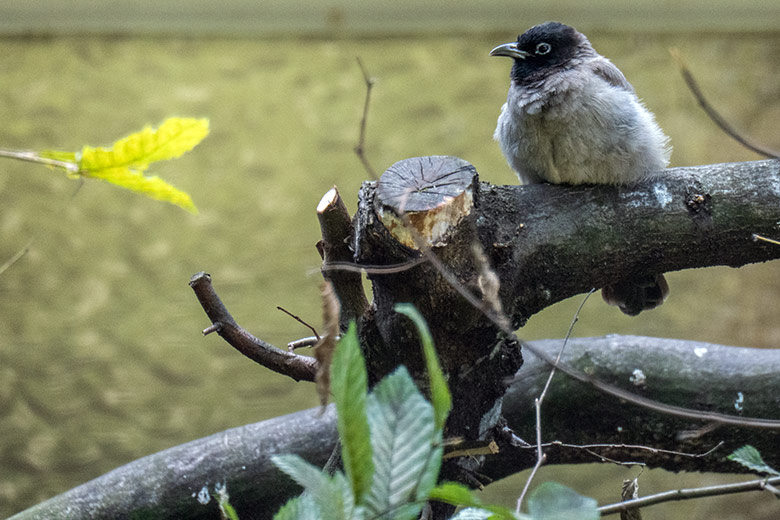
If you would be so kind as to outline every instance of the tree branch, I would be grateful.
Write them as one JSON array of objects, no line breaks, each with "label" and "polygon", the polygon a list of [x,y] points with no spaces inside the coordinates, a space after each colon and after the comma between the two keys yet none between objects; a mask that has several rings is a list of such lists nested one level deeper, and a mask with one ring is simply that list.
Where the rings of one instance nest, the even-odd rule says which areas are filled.
[{"label": "tree branch", "polygon": [[599,508],[601,515],[606,516],[631,509],[650,506],[659,503],[730,494],[752,491],[760,491],[770,488],[772,484],[780,484],[780,477],[774,477],[730,484],[709,486],[700,488],[672,490],[645,497],[629,500],[616,504]]},{"label": "tree branch", "polygon": [[668,169],[657,177],[629,186],[567,186],[561,185],[493,186],[482,184],[478,221],[480,238],[501,280],[505,308],[517,326],[522,325],[531,315],[565,298],[638,275],[717,265],[736,266],[780,258],[780,248],[766,242],[753,240],[753,234],[776,237],[780,232],[777,222],[780,215],[780,160],[760,161]]},{"label": "tree branch", "polygon": [[[569,340],[564,358],[566,364],[606,382],[667,404],[709,411],[778,419],[777,389],[780,389],[780,356],[773,350],[730,347],[699,342],[630,336],[609,336],[600,338],[583,338]],[[777,465],[780,460],[780,430],[750,430],[734,426],[701,429],[701,423],[660,414],[639,406],[629,405],[590,386],[567,378],[556,378],[550,388],[543,413],[545,441],[557,440],[574,445],[584,445],[595,441],[609,446],[591,451],[616,460],[639,460],[651,466],[676,471],[742,472],[738,465],[724,459],[725,455],[745,444],[752,444],[766,457],[768,465]],[[546,380],[549,369],[546,363],[532,356],[526,356],[526,361],[506,395],[502,413],[515,434],[525,439],[533,438],[535,430],[533,402]],[[483,472],[495,480],[516,473],[518,467],[532,466],[536,458],[535,447],[515,447],[503,443],[501,454],[486,462]],[[563,464],[587,461],[588,455],[576,448],[552,447],[546,449],[549,464]],[[681,452],[705,452],[720,442],[724,443],[716,456],[703,459],[680,457],[672,453],[638,451],[618,447],[628,443]],[[560,339],[530,342],[549,354],[560,348]],[[739,411],[734,410],[741,392],[744,401]]]},{"label": "tree branch", "polygon": [[[332,407],[319,419],[319,408],[229,430],[145,457],[16,515],[13,520],[55,517],[69,516],[107,519],[130,515],[134,511],[153,511],[161,517],[216,518],[214,502],[204,508],[193,496],[205,485],[226,481],[232,502],[242,519],[270,518],[281,504],[299,491],[272,466],[269,456],[280,453],[296,453],[321,467],[328,458],[336,441],[335,416]],[[544,431],[548,441],[562,441],[545,445],[548,464],[595,463],[600,455],[615,460],[630,460],[673,470],[746,473],[744,466],[724,460],[724,455],[747,443],[758,447],[768,464],[778,466],[780,433],[724,426],[694,438],[681,434],[698,425],[632,406],[626,406],[590,387],[561,376],[553,380],[545,400]],[[563,359],[569,365],[588,370],[606,381],[637,388],[630,378],[638,368],[645,373],[643,393],[673,404],[724,411],[733,410],[738,391],[743,393],[745,414],[770,417],[777,414],[777,397],[780,393],[780,359],[774,351],[654,338],[610,336],[569,340]],[[533,401],[544,385],[550,369],[542,362],[529,357],[505,398],[503,410],[510,427],[521,436],[533,437],[535,429]],[[480,472],[495,480],[532,467],[536,460],[536,445],[523,448],[503,442],[499,454],[488,456]],[[531,342],[552,357],[559,351],[561,340]],[[700,454],[717,446],[720,441],[724,444],[712,454],[685,456],[680,452]]]},{"label": "tree branch", "polygon": [[290,377],[297,381],[314,381],[318,363],[311,357],[299,355],[279,349],[272,345],[254,336],[237,324],[216,293],[211,283],[211,276],[203,271],[194,275],[189,282],[206,314],[212,322],[212,326],[205,330],[204,334],[215,331],[232,346],[247,357],[271,370]]},{"label": "tree branch", "polygon": [[349,213],[337,189],[333,187],[322,198],[317,208],[317,216],[320,224],[322,240],[316,245],[323,260],[322,274],[324,278],[332,283],[341,306],[340,329],[345,332],[351,320],[357,320],[364,314],[368,307],[368,302],[362,286],[362,275],[358,272],[352,272],[328,269],[332,263],[353,262],[353,256],[348,244],[353,229]]}]

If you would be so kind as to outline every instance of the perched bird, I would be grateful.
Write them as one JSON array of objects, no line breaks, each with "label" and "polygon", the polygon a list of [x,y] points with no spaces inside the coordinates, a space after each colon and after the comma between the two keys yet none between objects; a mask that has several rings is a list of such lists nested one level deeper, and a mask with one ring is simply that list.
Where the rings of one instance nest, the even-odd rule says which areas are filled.
[{"label": "perched bird", "polygon": [[[659,171],[668,165],[671,149],[668,138],[656,123],[653,115],[636,96],[634,90],[617,67],[595,51],[586,37],[572,27],[556,22],[547,22],[533,27],[518,37],[517,41],[496,46],[490,56],[506,56],[514,59],[507,100],[502,108],[494,136],[507,160],[524,184],[541,182],[576,184],[627,184]],[[624,313],[633,315],[661,304],[669,293],[664,275],[648,275],[640,279],[621,281],[603,288],[602,295],[608,303],[619,306]]]}]

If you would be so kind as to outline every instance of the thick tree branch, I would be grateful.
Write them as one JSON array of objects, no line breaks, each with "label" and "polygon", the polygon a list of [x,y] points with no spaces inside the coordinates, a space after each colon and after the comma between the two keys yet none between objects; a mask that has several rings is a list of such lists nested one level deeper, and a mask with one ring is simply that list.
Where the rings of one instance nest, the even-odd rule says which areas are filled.
[{"label": "thick tree branch", "polygon": [[268,343],[254,336],[237,324],[216,293],[211,283],[211,278],[209,274],[202,272],[194,274],[189,283],[212,324],[204,333],[215,331],[232,346],[237,350],[254,361],[274,371],[297,380],[314,381],[317,368],[317,363],[313,358],[299,355],[279,349]]},{"label": "thick tree branch", "polygon": [[502,282],[505,307],[517,325],[521,325],[533,314],[570,296],[638,275],[717,265],[736,266],[780,258],[780,249],[768,243],[753,240],[753,233],[776,238],[780,233],[780,160],[760,161],[668,169],[656,178],[646,180],[630,187],[538,185],[524,186],[482,186],[478,221],[480,237]]},{"label": "thick tree branch", "polygon": [[[161,517],[216,518],[214,503],[202,507],[193,496],[205,486],[225,481],[241,519],[270,518],[282,503],[298,490],[271,465],[269,456],[279,453],[297,453],[315,464],[324,465],[336,440],[335,423],[332,408],[320,419],[318,408],[226,431],[140,459],[17,515],[14,520],[61,517],[69,507],[69,518],[107,519],[131,515],[133,511],[153,511]],[[629,460],[674,470],[744,473],[744,467],[724,459],[726,454],[747,443],[757,446],[769,465],[780,466],[776,448],[780,442],[780,432],[723,427],[695,436],[688,432],[702,426],[623,404],[589,387],[560,375],[554,378],[545,401],[543,416],[545,441],[562,441],[544,447],[550,464],[599,462],[599,456],[617,460]],[[640,390],[643,394],[673,404],[725,412],[734,410],[740,391],[745,415],[775,417],[780,406],[780,355],[770,350],[729,347],[703,343],[653,338],[611,336],[570,340],[563,358],[567,364],[590,372],[608,382]],[[533,438],[535,428],[533,402],[546,381],[549,369],[544,363],[529,356],[504,400],[503,410],[509,425],[520,437]],[[536,458],[535,446],[520,448],[503,442],[499,454],[487,457],[480,472],[495,480],[534,466]],[[558,353],[561,340],[531,342],[552,356]],[[718,450],[704,456],[685,456],[660,450],[701,454],[722,443]],[[644,384],[638,384],[642,379],[634,370],[642,370]]]},{"label": "thick tree branch", "polygon": [[237,507],[241,519],[270,518],[287,499],[299,493],[301,489],[274,467],[271,461],[273,455],[295,453],[314,464],[323,467],[336,443],[335,409],[330,406],[322,416],[320,407],[228,430],[139,459],[16,515],[14,519],[79,519],[156,518],[212,520],[221,517],[214,498],[205,505],[198,501],[198,496],[204,488],[206,497],[213,493],[215,483],[226,483],[232,504]]},{"label": "thick tree branch", "polygon": [[[606,382],[667,404],[709,411],[775,419],[780,419],[780,398],[775,389],[780,388],[780,357],[776,351],[730,347],[698,342],[629,336],[609,336],[569,340],[564,358],[566,364]],[[680,452],[705,452],[720,443],[724,443],[715,456],[705,459],[680,457],[672,453],[648,453],[638,450],[616,448],[594,449],[595,453],[616,460],[640,460],[651,466],[677,471],[739,472],[739,467],[723,457],[746,443],[753,444],[765,457],[770,465],[780,464],[780,430],[756,430],[754,434],[743,428],[728,426],[702,428],[702,423],[658,414],[641,407],[626,404],[587,385],[558,375],[550,388],[543,415],[545,441],[556,440],[575,445],[589,444],[595,439],[607,445],[638,444]],[[534,399],[544,385],[549,369],[545,362],[527,355],[527,360],[505,397],[503,414],[516,435],[529,440],[535,434]],[[535,448],[503,446],[502,454],[487,462],[484,471],[492,478],[500,478],[515,473],[518,467],[532,465],[536,457]],[[581,463],[586,454],[577,449],[555,447],[546,449],[549,464]],[[553,352],[560,347],[560,340],[547,340],[532,343],[547,352]]]}]

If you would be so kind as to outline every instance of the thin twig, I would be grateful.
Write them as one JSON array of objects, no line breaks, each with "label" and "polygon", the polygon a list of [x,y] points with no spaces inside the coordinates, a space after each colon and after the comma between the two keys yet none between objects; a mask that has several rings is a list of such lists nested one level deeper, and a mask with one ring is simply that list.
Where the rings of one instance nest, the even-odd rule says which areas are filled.
[{"label": "thin twig", "polygon": [[767,486],[780,484],[780,476],[767,479],[760,479],[746,482],[711,486],[696,488],[672,490],[640,498],[600,507],[599,510],[602,516],[619,513],[620,511],[652,505],[665,502],[682,500],[752,491],[766,490]]},{"label": "thin twig", "polygon": [[592,288],[583,299],[576,311],[556,358],[555,363],[552,367],[544,387],[538,398],[535,399],[536,419],[537,457],[536,463],[528,478],[521,494],[517,501],[516,512],[519,514],[521,510],[521,505],[524,498],[537,471],[542,464],[546,457],[542,447],[541,410],[542,404],[556,371],[556,367],[559,363],[563,354],[574,327],[578,320],[580,312],[591,295],[596,289]]},{"label": "thin twig", "polygon": [[0,148],[0,156],[24,161],[28,162],[32,162],[49,166],[60,167],[72,173],[79,173],[79,166],[74,163],[43,157],[37,152],[25,150],[13,150]]},{"label": "thin twig", "polygon": [[[570,339],[573,329],[579,318],[580,312],[591,295],[595,292],[596,288],[591,288],[591,290],[587,293],[578,307],[573,317],[572,321],[557,355],[555,362],[555,365],[559,364],[569,339]],[[545,385],[539,397],[540,404],[544,399],[556,371],[556,366],[553,365]]]},{"label": "thin twig", "polygon": [[287,351],[291,352],[299,348],[312,347],[318,343],[319,339],[320,338],[311,336],[309,337],[301,338],[297,340],[292,341],[287,344]]},{"label": "thin twig", "polygon": [[369,176],[374,180],[378,179],[377,173],[370,163],[365,153],[365,144],[367,120],[370,103],[372,89],[374,85],[375,81],[368,73],[360,57],[357,57],[356,60],[361,70],[366,87],[366,94],[362,116],[360,124],[360,129],[358,142],[354,149],[356,154],[360,160]]},{"label": "thin twig", "polygon": [[592,444],[580,445],[564,443],[559,441],[552,441],[543,445],[546,447],[556,446],[575,449],[589,450],[602,448],[606,449],[625,450],[641,450],[648,451],[654,454],[665,454],[682,457],[693,458],[700,458],[708,456],[721,447],[726,442],[722,441],[718,442],[714,447],[702,453],[694,453],[682,452],[657,448],[641,445],[613,444]]},{"label": "thin twig", "polygon": [[676,63],[687,86],[705,112],[715,124],[729,136],[747,148],[759,154],[769,158],[780,158],[780,152],[772,150],[754,142],[743,135],[724,119],[705,98],[697,82],[683,60],[680,52],[676,47],[669,50]]},{"label": "thin twig", "polygon": [[762,241],[770,243],[776,245],[780,245],[780,241],[779,241],[772,239],[757,234],[753,234],[751,238],[755,241]]},{"label": "thin twig", "polygon": [[637,461],[619,461],[605,456],[597,453],[589,449],[585,448],[584,451],[590,454],[596,458],[603,463],[605,462],[621,466],[637,466],[637,465],[642,467],[646,466],[646,463]]},{"label": "thin twig", "polygon": [[516,509],[516,513],[520,514],[522,502],[526,494],[535,475],[545,460],[546,456],[542,448],[541,435],[541,429],[539,426],[541,419],[541,404],[539,398],[535,398],[535,404],[536,422],[537,426],[536,431],[537,439],[537,443],[536,447],[537,451],[537,460],[531,472],[517,501]]},{"label": "thin twig", "polygon": [[[320,337],[315,328],[298,316],[292,313],[281,306],[277,306],[276,308],[286,314],[306,327],[311,330],[314,335],[319,342]],[[289,344],[288,346],[288,352],[289,350]]]},{"label": "thin twig", "polygon": [[8,269],[18,261],[29,252],[31,246],[34,241],[34,238],[29,240],[27,244],[23,248],[18,251],[8,260],[4,264],[0,265],[0,275]]}]

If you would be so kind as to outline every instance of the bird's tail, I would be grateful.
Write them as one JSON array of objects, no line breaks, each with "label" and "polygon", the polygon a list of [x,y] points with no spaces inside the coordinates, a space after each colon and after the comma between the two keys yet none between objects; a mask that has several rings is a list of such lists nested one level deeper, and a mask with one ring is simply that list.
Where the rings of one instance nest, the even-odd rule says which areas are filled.
[{"label": "bird's tail", "polygon": [[668,284],[662,273],[654,275],[647,275],[609,285],[602,288],[602,297],[608,304],[618,306],[623,313],[632,316],[637,315],[644,310],[652,309],[662,304],[669,294]]}]

